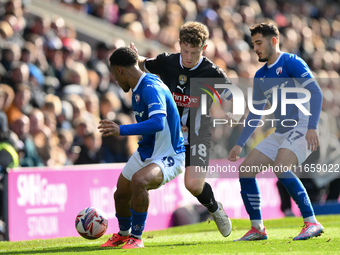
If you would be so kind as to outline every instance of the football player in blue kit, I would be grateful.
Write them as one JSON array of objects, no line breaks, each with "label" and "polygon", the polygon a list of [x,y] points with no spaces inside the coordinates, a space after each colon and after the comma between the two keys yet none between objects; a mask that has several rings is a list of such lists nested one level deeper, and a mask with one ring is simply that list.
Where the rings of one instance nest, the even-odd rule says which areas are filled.
[{"label": "football player in blue kit", "polygon": [[149,190],[156,189],[178,176],[185,168],[185,154],[184,139],[182,134],[179,115],[170,91],[156,75],[143,73],[138,66],[138,54],[132,49],[128,47],[123,47],[115,50],[110,57],[110,71],[122,89],[126,92],[132,91],[132,105],[137,123],[128,125],[118,125],[112,121],[105,119],[100,121],[99,130],[104,136],[133,135],[143,135],[137,150],[127,162],[120,175],[117,184],[117,189],[114,194],[115,208],[120,230],[105,242],[101,247],[115,247],[123,244],[122,249],[140,248],[144,247],[142,240],[142,234],[146,221],[149,203]]},{"label": "football player in blue kit", "polygon": [[[221,83],[232,85],[232,83],[223,70],[202,54],[208,46],[207,41],[209,37],[209,31],[206,25],[199,22],[188,21],[180,28],[179,35],[179,40],[180,52],[176,53],[162,53],[153,58],[146,58],[140,55],[139,62],[139,67],[144,71],[159,75],[163,82],[169,87],[177,106],[178,111],[180,115],[183,135],[185,140],[186,156],[184,181],[186,189],[209,211],[215,222],[222,236],[226,237],[230,235],[232,229],[232,225],[231,221],[224,211],[223,206],[220,202],[216,201],[212,188],[209,183],[205,181],[206,175],[205,170],[199,173],[195,172],[197,167],[205,166],[209,166],[211,127],[211,119],[209,114],[204,115],[200,106],[201,98],[194,98],[194,90],[198,88],[192,79],[209,79],[212,83],[218,79]],[[217,90],[225,100],[231,100],[232,96],[229,90]],[[210,108],[212,104],[212,100],[209,96],[207,104]],[[129,46],[137,51],[133,43]],[[209,85],[213,87],[214,83]],[[191,103],[196,100],[197,103]]]},{"label": "football player in blue kit", "polygon": [[[260,62],[266,62],[264,66],[257,71],[254,78],[253,91],[253,104],[254,110],[263,110],[268,100],[276,108],[275,113],[276,131],[266,138],[253,149],[241,164],[239,168],[239,174],[241,189],[241,195],[246,209],[251,221],[251,229],[242,237],[234,241],[264,240],[268,238],[263,222],[261,212],[261,196],[255,176],[262,170],[260,166],[272,166],[276,175],[300,209],[304,222],[304,226],[301,232],[292,240],[304,240],[321,235],[324,231],[324,227],[317,221],[308,195],[302,183],[293,172],[294,167],[301,165],[311,152],[317,149],[319,142],[317,127],[322,105],[322,93],[318,84],[306,63],[299,56],[279,51],[279,31],[275,25],[268,23],[261,23],[250,28],[252,44]],[[244,128],[236,144],[229,153],[228,159],[234,162],[238,159],[244,145],[254,131],[261,118],[261,114],[257,115],[250,112],[246,119]],[[303,99],[309,93],[297,93],[298,89],[310,93],[310,101]],[[257,171],[243,171],[250,168],[254,170],[254,166],[258,167]],[[280,109],[283,100],[283,106],[287,109]],[[306,112],[308,108],[310,113]]]}]

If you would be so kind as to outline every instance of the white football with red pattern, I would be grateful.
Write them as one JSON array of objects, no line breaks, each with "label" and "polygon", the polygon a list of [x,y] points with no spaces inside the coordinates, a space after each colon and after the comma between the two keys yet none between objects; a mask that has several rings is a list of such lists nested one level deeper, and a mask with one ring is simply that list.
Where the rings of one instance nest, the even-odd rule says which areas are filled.
[{"label": "white football with red pattern", "polygon": [[100,210],[96,208],[92,207],[88,207],[79,212],[76,218],[75,222],[75,226],[78,233],[83,237],[87,239],[96,239],[102,236],[106,232],[108,225],[108,220],[105,214]]}]

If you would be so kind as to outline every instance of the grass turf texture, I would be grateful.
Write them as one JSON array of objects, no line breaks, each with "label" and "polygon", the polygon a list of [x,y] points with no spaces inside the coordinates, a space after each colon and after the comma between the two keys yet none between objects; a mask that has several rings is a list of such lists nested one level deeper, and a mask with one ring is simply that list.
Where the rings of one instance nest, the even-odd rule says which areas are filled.
[{"label": "grass turf texture", "polygon": [[317,216],[318,220],[322,223],[325,228],[325,232],[322,236],[305,241],[292,241],[292,238],[299,234],[302,228],[302,218],[287,218],[265,221],[265,225],[269,236],[268,240],[247,242],[234,242],[232,241],[244,235],[250,228],[250,224],[248,220],[232,220],[233,226],[233,230],[230,236],[226,238],[222,237],[218,231],[214,222],[205,222],[197,224],[175,227],[160,231],[152,231],[143,233],[144,249],[125,250],[118,248],[102,248],[98,246],[103,243],[112,235],[109,234],[95,240],[88,240],[81,237],[63,238],[44,240],[38,240],[14,242],[0,242],[0,254],[70,254],[74,255],[79,254],[91,254],[95,255],[104,254],[145,254],[149,255],[170,254],[273,254],[323,254],[340,254],[340,215],[331,215],[327,216]]}]

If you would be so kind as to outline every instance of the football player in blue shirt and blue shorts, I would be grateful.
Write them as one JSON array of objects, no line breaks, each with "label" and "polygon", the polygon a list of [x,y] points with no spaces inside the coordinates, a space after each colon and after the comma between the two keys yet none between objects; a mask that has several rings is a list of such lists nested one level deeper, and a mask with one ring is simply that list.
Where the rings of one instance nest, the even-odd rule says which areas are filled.
[{"label": "football player in blue shirt and blue shorts", "polygon": [[[287,190],[300,209],[304,222],[304,226],[300,234],[292,240],[304,240],[321,235],[324,231],[323,226],[316,220],[313,208],[306,190],[301,182],[292,170],[302,164],[312,151],[317,149],[319,142],[317,127],[322,105],[322,92],[307,64],[299,56],[279,51],[279,31],[275,25],[267,23],[261,23],[250,28],[252,44],[260,62],[266,62],[266,64],[256,72],[253,87],[253,104],[254,110],[263,110],[268,101],[277,109],[274,111],[276,130],[255,147],[245,159],[239,167],[239,173],[241,189],[241,195],[246,209],[251,221],[251,229],[242,237],[234,241],[242,241],[263,240],[268,238],[263,222],[261,212],[261,196],[255,176],[262,171],[261,166],[271,165],[278,179]],[[250,112],[245,122],[245,126],[236,144],[229,153],[228,159],[234,162],[238,159],[244,145],[254,131],[262,116]],[[311,93],[309,102],[302,99],[309,93],[296,93],[301,88]],[[281,109],[282,102],[286,109]],[[308,109],[310,114],[302,111]],[[254,166],[258,167],[254,171]],[[251,169],[253,171],[245,171]]]},{"label": "football player in blue shirt and blue shorts", "polygon": [[110,70],[121,88],[126,92],[132,91],[132,101],[133,109],[137,123],[128,125],[118,125],[112,121],[105,119],[100,121],[99,130],[104,136],[133,135],[143,135],[137,150],[128,161],[122,171],[117,183],[117,189],[114,194],[115,206],[120,231],[107,240],[101,247],[115,247],[123,244],[122,249],[140,248],[144,247],[142,240],[142,234],[146,221],[149,202],[149,190],[156,189],[178,176],[185,168],[185,153],[184,140],[181,130],[180,117],[170,91],[156,75],[143,73],[138,66],[138,54],[132,49],[128,47],[123,47],[115,50],[110,57]]}]

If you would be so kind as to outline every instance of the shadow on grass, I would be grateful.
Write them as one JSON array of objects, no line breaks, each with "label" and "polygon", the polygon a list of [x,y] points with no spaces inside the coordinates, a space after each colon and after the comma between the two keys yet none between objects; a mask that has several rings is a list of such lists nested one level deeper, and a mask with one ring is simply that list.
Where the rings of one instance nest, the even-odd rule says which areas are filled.
[{"label": "shadow on grass", "polygon": [[[105,253],[116,251],[126,252],[128,250],[122,250],[121,247],[107,247],[85,246],[75,246],[71,247],[62,247],[58,248],[58,247],[45,248],[31,249],[23,251],[6,251],[2,250],[0,253],[3,254],[15,255],[24,254],[66,254],[70,253],[77,254],[81,254],[87,252],[92,252],[102,254],[102,252],[107,252]],[[154,249],[176,247],[187,247],[199,245],[204,245],[204,242],[181,242],[183,243],[163,244],[147,244],[145,248],[150,249],[150,253]],[[221,244],[221,241],[210,241],[209,244]]]},{"label": "shadow on grass", "polygon": [[[23,251],[2,251],[1,254],[13,254],[11,255],[20,254],[64,254],[73,253],[77,254],[77,253],[81,254],[83,252],[91,252],[91,251],[95,252],[99,252],[105,250],[105,248],[103,248],[92,246],[74,246],[70,247],[63,247],[57,248],[59,247],[44,248],[30,249]],[[111,248],[114,249],[118,249],[116,248]]]}]

